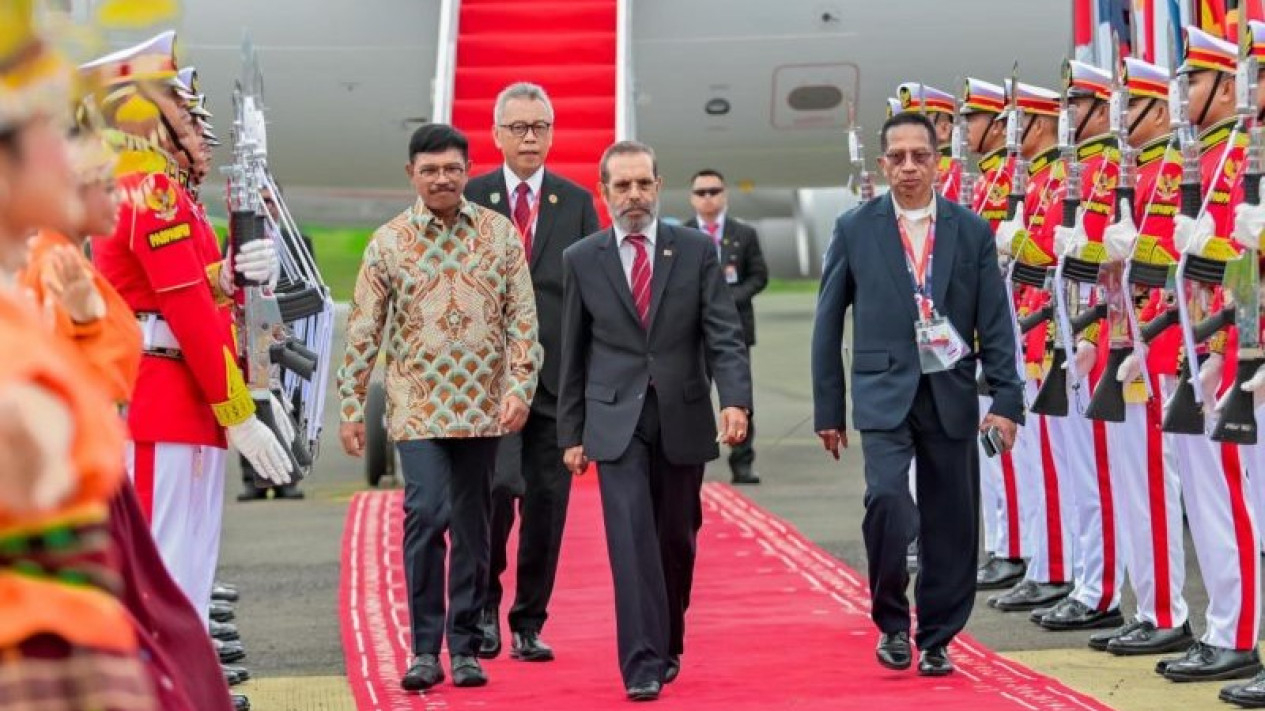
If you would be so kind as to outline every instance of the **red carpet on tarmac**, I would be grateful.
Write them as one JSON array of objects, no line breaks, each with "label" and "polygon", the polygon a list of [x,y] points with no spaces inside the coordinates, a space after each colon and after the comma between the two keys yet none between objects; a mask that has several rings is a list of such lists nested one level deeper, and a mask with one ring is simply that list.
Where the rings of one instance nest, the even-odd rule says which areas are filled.
[{"label": "red carpet on tarmac", "polygon": [[[1109,711],[1108,707],[986,649],[969,637],[960,637],[951,650],[959,672],[938,681],[884,670],[874,661],[875,632],[868,617],[868,596],[862,578],[782,522],[724,484],[707,484],[704,489],[705,524],[702,531],[681,676],[650,709],[705,711],[766,711],[780,709],[833,709],[970,711],[1037,710]],[[340,612],[349,680],[361,711],[408,709],[547,709],[551,711],[628,709],[616,662],[614,604],[597,488],[590,478],[574,486],[557,587],[544,637],[558,652],[555,663],[533,664],[511,661],[506,654],[485,664],[491,683],[483,689],[457,689],[447,682],[422,695],[405,693],[398,687],[409,658],[408,612],[401,558],[402,493],[398,491],[360,493],[352,500],[344,536]]]}]

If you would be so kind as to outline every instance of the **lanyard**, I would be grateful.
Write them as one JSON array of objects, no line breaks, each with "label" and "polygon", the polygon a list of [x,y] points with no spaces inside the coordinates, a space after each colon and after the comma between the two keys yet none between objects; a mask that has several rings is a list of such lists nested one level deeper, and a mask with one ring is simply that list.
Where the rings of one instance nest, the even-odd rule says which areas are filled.
[{"label": "lanyard", "polygon": [[906,262],[913,284],[916,304],[922,320],[930,320],[934,308],[931,300],[932,258],[935,242],[935,219],[931,218],[925,242],[925,247],[920,260],[915,254],[912,241],[909,236],[903,220],[898,217],[897,223],[905,254]]}]

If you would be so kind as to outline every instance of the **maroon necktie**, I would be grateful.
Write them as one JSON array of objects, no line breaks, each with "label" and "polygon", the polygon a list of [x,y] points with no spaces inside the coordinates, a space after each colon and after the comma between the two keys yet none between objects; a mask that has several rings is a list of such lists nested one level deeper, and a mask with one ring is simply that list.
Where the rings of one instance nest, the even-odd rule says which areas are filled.
[{"label": "maroon necktie", "polygon": [[533,237],[531,221],[531,212],[529,203],[530,187],[526,182],[520,182],[516,189],[516,199],[513,211],[513,220],[521,235],[526,258],[530,261],[532,253],[532,245]]},{"label": "maroon necktie", "polygon": [[649,311],[651,295],[651,273],[646,236],[638,234],[630,234],[624,239],[634,247],[635,253],[630,279],[630,286],[636,307],[644,328],[649,329]]}]

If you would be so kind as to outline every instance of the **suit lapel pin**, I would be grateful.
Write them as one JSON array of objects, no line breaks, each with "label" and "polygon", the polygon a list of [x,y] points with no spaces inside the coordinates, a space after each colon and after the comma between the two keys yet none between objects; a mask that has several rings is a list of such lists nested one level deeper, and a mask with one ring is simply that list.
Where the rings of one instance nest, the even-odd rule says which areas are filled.
[{"label": "suit lapel pin", "polygon": [[671,249],[665,249],[663,252],[663,256],[667,257],[671,257],[673,253]]},{"label": "suit lapel pin", "polygon": [[548,199],[549,203],[555,205],[558,203],[558,197],[554,194],[549,194]]},{"label": "suit lapel pin", "polygon": [[489,198],[490,202],[494,205],[499,204],[501,199],[501,196],[499,192],[492,192]]}]

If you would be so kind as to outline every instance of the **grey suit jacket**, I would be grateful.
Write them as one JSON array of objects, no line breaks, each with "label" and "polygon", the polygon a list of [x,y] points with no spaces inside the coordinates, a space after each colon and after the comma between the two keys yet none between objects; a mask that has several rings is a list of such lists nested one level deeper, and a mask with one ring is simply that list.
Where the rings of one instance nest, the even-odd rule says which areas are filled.
[{"label": "grey suit jacket", "polygon": [[[911,409],[922,376],[915,341],[916,310],[912,287],[890,195],[869,201],[839,218],[825,259],[813,335],[812,366],[816,431],[845,427],[846,387],[840,350],[846,311],[853,307],[853,412],[858,430],[890,430],[899,427]],[[1015,338],[992,233],[987,223],[972,212],[937,195],[936,239],[932,256],[932,291],[935,305],[975,351],[948,371],[927,376],[940,420],[948,436],[960,439],[973,436],[979,425],[976,366],[980,361],[993,399],[991,411],[1021,424],[1023,416],[1022,385],[1016,369]]]},{"label": "grey suit jacket", "polygon": [[[541,200],[529,263],[538,314],[539,339],[545,353],[539,381],[540,387],[532,404],[534,409],[554,417],[559,377],[558,353],[561,347],[562,275],[562,253],[566,248],[599,229],[599,222],[591,194],[576,184],[545,169],[541,187]],[[512,196],[508,195],[503,169],[499,164],[494,170],[471,179],[464,190],[467,199],[511,218]]]},{"label": "grey suit jacket", "polygon": [[657,228],[648,333],[640,322],[611,228],[592,235],[564,251],[564,299],[558,437],[561,448],[584,444],[586,456],[598,462],[620,458],[629,445],[652,383],[658,400],[664,452],[668,460],[677,465],[701,464],[719,456],[708,372],[716,381],[721,407],[752,408],[751,378],[747,353],[733,300],[724,282],[710,238],[695,230],[661,224]]}]

